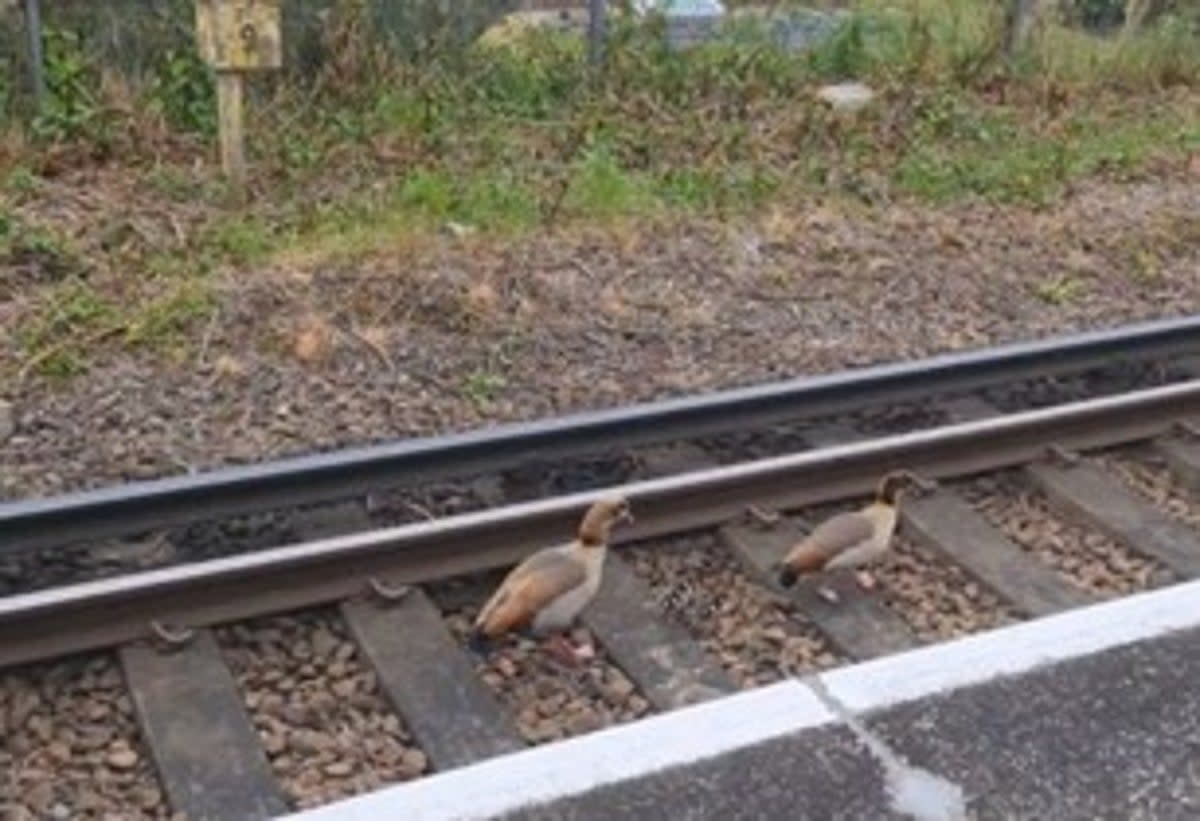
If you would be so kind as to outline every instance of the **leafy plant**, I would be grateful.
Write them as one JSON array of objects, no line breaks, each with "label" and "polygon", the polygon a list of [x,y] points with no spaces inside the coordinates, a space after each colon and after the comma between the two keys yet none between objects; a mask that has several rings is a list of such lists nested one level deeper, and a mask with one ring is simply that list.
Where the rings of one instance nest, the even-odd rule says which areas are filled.
[{"label": "leafy plant", "polygon": [[79,34],[69,30],[47,27],[44,31],[44,66],[47,96],[43,109],[35,119],[33,126],[34,133],[40,138],[58,141],[83,137],[102,138],[104,112],[94,90],[98,85],[98,72],[86,59],[81,48]]},{"label": "leafy plant", "polygon": [[211,72],[199,57],[194,49],[171,49],[165,53],[154,78],[150,94],[151,98],[160,106],[168,120],[174,127],[208,136],[216,134],[217,118],[215,87]]}]

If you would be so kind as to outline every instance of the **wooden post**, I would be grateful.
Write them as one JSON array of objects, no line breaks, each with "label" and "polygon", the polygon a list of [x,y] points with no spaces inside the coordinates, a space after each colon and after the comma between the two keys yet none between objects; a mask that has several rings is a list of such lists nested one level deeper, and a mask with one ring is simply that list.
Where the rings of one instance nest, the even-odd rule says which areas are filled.
[{"label": "wooden post", "polygon": [[246,173],[244,134],[244,108],[243,101],[244,75],[239,71],[218,71],[217,78],[218,111],[221,163],[224,174],[236,185],[240,187],[245,181]]},{"label": "wooden post", "polygon": [[217,80],[219,137],[222,169],[227,178],[240,190],[246,179],[247,169],[245,149],[244,98],[245,77],[250,72],[278,68],[282,65],[280,0],[196,0],[196,32],[199,49],[203,58],[216,72]]}]

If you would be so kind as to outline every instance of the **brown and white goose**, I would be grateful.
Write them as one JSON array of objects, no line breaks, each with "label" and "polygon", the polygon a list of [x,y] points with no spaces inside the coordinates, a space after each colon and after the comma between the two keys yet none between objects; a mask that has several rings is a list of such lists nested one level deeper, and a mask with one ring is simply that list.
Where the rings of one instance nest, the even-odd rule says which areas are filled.
[{"label": "brown and white goose", "polygon": [[582,520],[576,539],[568,544],[544,549],[532,554],[513,569],[480,612],[473,627],[470,644],[477,652],[486,652],[492,640],[511,632],[527,631],[540,638],[552,633],[551,649],[568,663],[575,664],[591,655],[591,648],[574,648],[562,634],[592,599],[599,588],[606,551],[612,528],[618,523],[633,522],[628,503],[623,497],[601,499],[592,505]]},{"label": "brown and white goose", "polygon": [[[897,523],[899,502],[903,491],[916,477],[906,471],[894,471],[884,476],[878,484],[874,501],[860,510],[840,513],[824,521],[805,538],[791,549],[779,565],[778,582],[785,587],[792,587],[799,577],[842,568],[859,568],[884,556],[890,547]],[[862,588],[871,588],[875,582],[861,571],[855,574]]]}]

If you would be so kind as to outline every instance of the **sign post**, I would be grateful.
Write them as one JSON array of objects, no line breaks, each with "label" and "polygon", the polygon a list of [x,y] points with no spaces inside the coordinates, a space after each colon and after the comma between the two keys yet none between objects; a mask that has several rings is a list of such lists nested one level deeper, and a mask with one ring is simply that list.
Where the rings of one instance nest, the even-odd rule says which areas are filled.
[{"label": "sign post", "polygon": [[196,35],[201,56],[217,75],[219,133],[222,168],[227,177],[240,187],[245,182],[246,172],[244,124],[244,86],[246,74],[256,71],[280,69],[282,62],[281,31],[281,0],[196,0]]}]

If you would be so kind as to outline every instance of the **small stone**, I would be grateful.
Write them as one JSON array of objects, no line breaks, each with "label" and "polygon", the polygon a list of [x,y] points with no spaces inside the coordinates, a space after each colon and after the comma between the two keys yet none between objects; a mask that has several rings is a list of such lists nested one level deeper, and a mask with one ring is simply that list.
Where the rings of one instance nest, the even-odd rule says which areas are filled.
[{"label": "small stone", "polygon": [[56,741],[49,744],[47,748],[47,752],[51,759],[60,764],[67,762],[71,757],[71,751],[68,745],[60,741]]},{"label": "small stone", "polygon": [[87,702],[83,710],[84,717],[90,721],[102,721],[107,718],[109,714],[113,712],[112,708],[102,701],[97,701],[93,699]]},{"label": "small stone", "polygon": [[356,691],[355,680],[342,679],[333,683],[331,688],[334,694],[340,698],[350,698]]},{"label": "small stone", "polygon": [[328,775],[334,777],[345,777],[351,774],[354,769],[354,765],[350,762],[343,760],[329,763],[323,767],[323,772]]},{"label": "small stone", "polygon": [[782,643],[786,641],[787,637],[787,633],[784,628],[778,625],[774,625],[763,630],[762,634],[765,639],[777,643]]},{"label": "small stone", "polygon": [[425,771],[428,765],[428,759],[426,755],[423,751],[416,749],[410,749],[404,753],[401,759],[401,766],[404,772],[412,775],[416,775]]},{"label": "small stone", "polygon": [[105,759],[107,764],[114,769],[123,771],[131,769],[136,766],[139,760],[137,753],[125,746],[118,746],[111,751]]},{"label": "small stone", "polygon": [[602,686],[605,697],[608,701],[619,704],[623,703],[634,693],[635,687],[629,680],[622,677],[619,677]]},{"label": "small stone", "polygon": [[157,808],[162,802],[162,796],[160,791],[157,787],[151,786],[144,786],[136,789],[133,793],[134,802],[141,808],[146,811],[151,811]]},{"label": "small stone", "polygon": [[7,821],[36,821],[36,815],[23,805],[14,803],[9,805],[8,809],[10,814]]},{"label": "small stone", "polygon": [[308,316],[301,320],[296,328],[293,344],[293,352],[297,359],[308,364],[321,362],[328,358],[333,349],[333,328],[320,317]]},{"label": "small stone", "polygon": [[97,750],[109,744],[116,732],[110,727],[105,725],[95,725],[81,728],[80,731],[79,746],[86,750]]},{"label": "small stone", "polygon": [[263,747],[267,754],[272,756],[276,756],[283,752],[287,747],[286,739],[282,733],[276,732],[271,732],[262,737]]},{"label": "small stone", "polygon": [[18,691],[13,699],[10,711],[10,720],[13,727],[21,727],[27,719],[40,705],[40,695],[34,690],[24,689]]},{"label": "small stone", "polygon": [[317,748],[313,743],[313,739],[316,734],[315,732],[301,730],[293,733],[290,738],[289,748],[301,754],[311,754],[317,752]]},{"label": "small stone", "polygon": [[47,780],[38,783],[23,792],[23,800],[39,814],[45,813],[50,806],[54,799],[53,781]]},{"label": "small stone", "polygon": [[71,817],[71,812],[69,807],[61,803],[57,803],[50,809],[50,816],[56,820],[54,821],[68,821]]},{"label": "small stone", "polygon": [[313,653],[316,658],[321,659],[327,658],[333,655],[341,642],[328,630],[324,628],[320,628],[314,631],[311,641]]},{"label": "small stone", "polygon": [[318,715],[332,711],[338,706],[338,702],[335,696],[328,692],[315,692],[308,698],[308,711],[310,715],[314,714]]},{"label": "small stone", "polygon": [[559,729],[557,725],[554,721],[548,719],[544,719],[528,727],[525,732],[530,741],[537,743],[548,741],[556,737],[559,733]]},{"label": "small stone", "polygon": [[521,710],[518,719],[519,724],[531,727],[539,723],[541,716],[538,705],[531,705]]},{"label": "small stone", "polygon": [[289,704],[284,706],[280,712],[280,717],[289,724],[303,726],[308,725],[312,719],[309,710],[299,706]]},{"label": "small stone", "polygon": [[570,717],[566,722],[566,729],[569,734],[574,735],[579,735],[599,729],[602,725],[602,721],[596,714],[589,711],[576,714]]},{"label": "small stone", "polygon": [[75,794],[75,803],[77,810],[84,813],[91,812],[96,812],[102,808],[105,804],[105,800],[101,794],[95,790],[89,787],[80,787]]},{"label": "small stone", "polygon": [[363,712],[370,712],[377,708],[378,702],[376,697],[373,693],[365,692],[357,692],[346,701],[350,707]]},{"label": "small stone", "polygon": [[53,726],[49,718],[41,715],[35,715],[30,717],[27,723],[27,727],[39,741],[44,742],[49,741],[53,734]]}]

